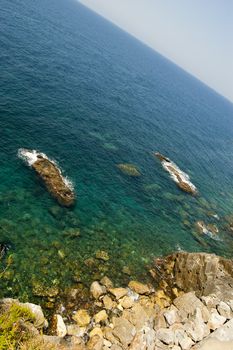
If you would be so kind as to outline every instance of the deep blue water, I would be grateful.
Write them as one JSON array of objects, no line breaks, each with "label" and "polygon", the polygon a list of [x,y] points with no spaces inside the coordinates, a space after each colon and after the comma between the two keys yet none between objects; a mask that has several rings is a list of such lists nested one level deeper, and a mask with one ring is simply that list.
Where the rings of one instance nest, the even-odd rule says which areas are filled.
[{"label": "deep blue water", "polygon": [[[210,89],[155,52],[73,0],[2,0],[0,14],[0,60],[1,64],[0,97],[0,240],[10,244],[11,263],[2,278],[0,294],[21,296],[26,299],[31,295],[33,284],[38,282],[46,286],[57,285],[62,287],[73,283],[73,275],[80,274],[84,284],[105,274],[122,284],[130,278],[122,272],[124,266],[128,266],[134,278],[147,279],[146,267],[155,256],[166,254],[178,249],[193,251],[208,251],[232,257],[233,238],[220,228],[224,216],[233,212],[233,105]],[[77,195],[77,205],[72,209],[61,209],[47,192],[34,173],[17,158],[17,150],[21,147],[39,150],[58,162],[63,171],[73,182]],[[156,150],[169,157],[182,169],[188,173],[199,191],[199,196],[194,198],[179,190],[151,153]],[[209,213],[218,214],[220,218],[219,240],[214,240],[206,236],[197,237],[195,233],[195,221],[202,220],[215,223]],[[139,178],[128,177],[120,172],[116,165],[123,162],[136,164],[142,174]],[[109,253],[110,261],[89,266],[84,261],[95,256],[95,252],[100,249]],[[71,228],[80,230],[81,234],[78,239],[71,239],[64,234]],[[1,264],[6,266],[6,260]]]}]

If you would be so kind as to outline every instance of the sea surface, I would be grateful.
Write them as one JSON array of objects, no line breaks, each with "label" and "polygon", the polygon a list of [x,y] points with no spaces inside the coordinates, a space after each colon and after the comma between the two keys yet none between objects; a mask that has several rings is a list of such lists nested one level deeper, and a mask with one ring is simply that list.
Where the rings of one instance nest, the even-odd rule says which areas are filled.
[{"label": "sea surface", "polygon": [[[224,216],[233,214],[233,105],[228,101],[163,57],[75,1],[69,0],[2,0],[0,14],[0,243],[6,243],[9,248],[5,257],[1,259],[1,271],[0,296],[17,296],[26,301],[32,297],[34,288],[39,285],[43,288],[73,286],[78,280],[87,285],[95,279],[107,274],[118,284],[126,284],[131,277],[146,281],[149,277],[148,269],[154,258],[178,250],[213,252],[228,257],[233,257],[233,236],[224,229]],[[47,191],[36,175],[16,154],[21,147],[38,150],[57,162],[65,175],[73,182],[77,197],[76,206],[69,209],[60,207]],[[198,190],[198,196],[191,196],[181,191],[153,155],[156,150],[168,157],[187,173]],[[199,220],[217,225],[220,233],[212,236],[198,233],[195,224]],[[122,163],[132,163],[139,169],[141,176],[132,177],[125,174],[116,166]],[[105,251],[109,256],[108,262],[95,258],[98,250]]]}]

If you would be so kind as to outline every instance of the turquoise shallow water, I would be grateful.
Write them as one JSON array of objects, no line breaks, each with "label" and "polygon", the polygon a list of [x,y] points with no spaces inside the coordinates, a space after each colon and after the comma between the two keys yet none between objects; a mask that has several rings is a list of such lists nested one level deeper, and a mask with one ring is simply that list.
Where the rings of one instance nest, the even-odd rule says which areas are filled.
[{"label": "turquoise shallow water", "polygon": [[[122,272],[124,265],[129,268],[133,278],[148,279],[147,267],[155,256],[167,254],[178,249],[193,251],[208,251],[232,257],[233,240],[231,236],[223,230],[224,216],[233,213],[233,108],[232,104],[156,53],[74,1],[59,0],[55,1],[3,0],[0,15],[1,30],[0,39],[1,80],[0,93],[0,240],[10,244],[9,254],[11,263],[1,281],[1,295],[16,296],[26,299],[31,296],[34,283],[38,283],[47,286],[68,286],[74,284],[74,275],[80,275],[83,282],[88,284],[92,280],[106,274],[123,285],[130,277]],[[17,152],[20,147],[40,150],[55,160],[74,184],[77,195],[77,205],[71,209],[60,208],[46,191],[34,173],[17,158]],[[169,157],[182,169],[188,173],[200,192],[196,199],[180,191],[151,153],[156,150]],[[219,240],[195,235],[195,223],[199,219],[219,225]],[[116,165],[123,162],[136,164],[142,175],[137,178],[128,177],[120,172]],[[104,263],[86,260],[94,257],[97,250],[107,251],[111,259]],[[67,231],[71,229],[80,230],[80,238],[67,237]],[[219,222],[209,214],[219,214]],[[2,270],[6,265],[6,258],[2,263]]]}]

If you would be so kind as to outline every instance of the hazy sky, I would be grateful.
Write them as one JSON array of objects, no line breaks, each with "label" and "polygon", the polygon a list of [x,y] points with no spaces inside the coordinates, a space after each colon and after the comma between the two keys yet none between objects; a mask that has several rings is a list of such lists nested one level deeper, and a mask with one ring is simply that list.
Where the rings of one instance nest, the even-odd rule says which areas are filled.
[{"label": "hazy sky", "polygon": [[233,0],[81,0],[80,2],[108,19],[150,46],[183,68],[232,101],[233,101]]}]

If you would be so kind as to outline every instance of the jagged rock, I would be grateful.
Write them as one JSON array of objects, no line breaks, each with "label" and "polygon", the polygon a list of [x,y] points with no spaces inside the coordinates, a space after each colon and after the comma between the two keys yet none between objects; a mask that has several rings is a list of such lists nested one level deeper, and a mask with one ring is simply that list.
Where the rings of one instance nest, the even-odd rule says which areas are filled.
[{"label": "jagged rock", "polygon": [[122,288],[121,287],[117,288],[113,288],[109,289],[109,292],[114,295],[117,300],[128,294],[128,290],[126,288]]},{"label": "jagged rock", "polygon": [[48,191],[57,199],[58,203],[64,206],[69,207],[73,205],[75,201],[75,195],[72,189],[65,180],[65,179],[62,175],[60,170],[56,164],[56,163],[50,160],[42,153],[37,152],[33,150],[20,149],[18,153],[20,157],[24,159],[36,172],[40,178],[44,183]]},{"label": "jagged rock", "polygon": [[127,296],[124,296],[123,298],[118,301],[120,301],[120,305],[125,309],[131,308],[133,306],[134,302],[134,301],[131,297]]},{"label": "jagged rock", "polygon": [[91,337],[87,344],[87,349],[90,350],[102,350],[103,346],[103,338],[98,335],[93,335],[95,336]]},{"label": "jagged rock", "polygon": [[225,303],[226,302],[221,301],[218,306],[217,309],[220,315],[228,319],[230,319],[232,316],[232,312],[230,306]]},{"label": "jagged rock", "polygon": [[116,302],[111,299],[108,295],[105,295],[103,299],[102,299],[104,306],[107,310],[111,310],[115,308],[117,306]]},{"label": "jagged rock", "polygon": [[179,252],[162,259],[156,259],[155,263],[157,269],[159,269],[161,275],[168,283],[170,287],[174,287],[174,285],[185,292],[194,291],[198,297],[211,295],[214,294],[223,301],[229,300],[233,300],[233,260],[222,258],[213,254],[201,253],[195,253]]},{"label": "jagged rock", "polygon": [[28,307],[33,314],[35,318],[34,324],[36,328],[41,328],[45,327],[45,329],[48,325],[48,323],[44,316],[41,306],[35,304],[29,303],[20,303],[18,304],[24,306]]},{"label": "jagged rock", "polygon": [[105,310],[101,310],[101,311],[97,313],[94,317],[95,322],[98,323],[105,321],[108,319],[108,316]]},{"label": "jagged rock", "polygon": [[170,307],[170,309],[168,311],[164,312],[164,316],[169,326],[170,325],[171,325],[175,323],[179,323],[180,322],[180,318],[178,314],[178,309],[174,307]]},{"label": "jagged rock", "polygon": [[220,301],[219,298],[216,297],[216,295],[209,295],[207,296],[202,296],[201,299],[204,304],[205,304],[209,311],[210,310],[213,308],[215,308],[219,305]]},{"label": "jagged rock", "polygon": [[97,335],[101,338],[103,338],[103,333],[101,329],[102,328],[96,327],[94,328],[93,328],[89,334],[90,339],[91,338],[96,335]]},{"label": "jagged rock", "polygon": [[160,160],[163,167],[170,174],[172,179],[176,182],[177,186],[182,190],[193,195],[197,194],[197,190],[195,186],[191,183],[188,175],[184,172],[173,162],[168,158],[164,156],[158,152],[157,152],[153,154]]},{"label": "jagged rock", "polygon": [[86,331],[86,327],[81,327],[75,324],[69,324],[71,325],[67,325],[67,335],[78,337],[83,337]]},{"label": "jagged rock", "polygon": [[56,313],[53,317],[53,325],[55,333],[58,337],[65,337],[67,333],[67,329],[65,324],[61,315],[57,314]]},{"label": "jagged rock", "polygon": [[159,340],[168,345],[173,345],[174,343],[174,332],[170,329],[164,328],[159,329],[156,333],[156,336]]},{"label": "jagged rock", "polygon": [[209,327],[205,324],[204,319],[203,321],[201,310],[198,308],[197,307],[195,314],[195,316],[188,321],[184,326],[184,328],[188,336],[195,342],[201,341],[204,338],[209,335],[210,331]]},{"label": "jagged rock", "polygon": [[113,319],[113,323],[114,327],[112,332],[115,337],[121,342],[124,347],[127,347],[131,342],[136,333],[136,330],[134,326],[126,319],[122,317],[117,317],[119,318],[114,317]]},{"label": "jagged rock", "polygon": [[114,344],[111,346],[111,350],[122,350],[124,349],[120,346],[116,344]]},{"label": "jagged rock", "polygon": [[113,288],[113,282],[106,276],[104,276],[100,281],[100,283],[108,289],[111,288]]},{"label": "jagged rock", "polygon": [[100,285],[99,282],[96,281],[91,284],[90,291],[94,298],[97,299],[102,295],[106,293],[106,289],[105,287]]},{"label": "jagged rock", "polygon": [[88,310],[82,309],[81,309],[77,311],[72,317],[77,324],[81,327],[85,327],[86,326],[90,323],[91,319],[87,311]]},{"label": "jagged rock", "polygon": [[202,302],[196,297],[194,292],[190,292],[180,296],[173,301],[174,304],[177,308],[181,317],[182,321],[188,318],[189,315],[193,315],[195,312],[197,308],[202,309],[204,306]]},{"label": "jagged rock", "polygon": [[232,319],[213,332],[206,338],[202,341],[194,346],[191,350],[210,350],[208,349],[215,350],[229,350],[233,349],[233,319]]},{"label": "jagged rock", "polygon": [[212,330],[214,330],[218,328],[224,324],[226,320],[226,318],[220,315],[219,314],[214,308],[210,315],[210,318],[208,322],[208,327]]},{"label": "jagged rock", "polygon": [[150,288],[148,286],[137,281],[130,281],[128,285],[128,287],[134,291],[135,292],[139,294],[149,294],[150,292]]}]

